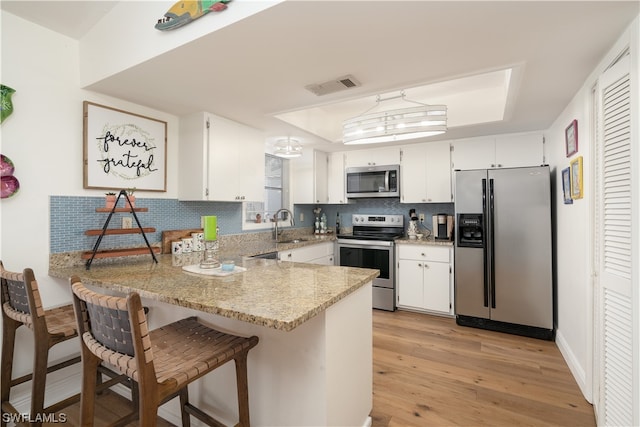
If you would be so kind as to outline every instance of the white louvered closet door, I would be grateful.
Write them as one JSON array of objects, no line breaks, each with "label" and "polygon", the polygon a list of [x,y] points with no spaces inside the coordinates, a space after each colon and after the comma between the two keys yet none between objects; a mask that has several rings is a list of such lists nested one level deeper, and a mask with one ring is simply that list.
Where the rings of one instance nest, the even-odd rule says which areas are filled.
[{"label": "white louvered closet door", "polygon": [[596,346],[601,351],[597,358],[599,365],[599,398],[597,402],[598,425],[617,426],[633,426],[639,424],[638,415],[634,411],[634,403],[639,401],[638,385],[633,383],[637,377],[638,363],[633,354],[634,340],[638,340],[639,333],[634,326],[632,280],[633,260],[637,256],[632,249],[632,175],[630,61],[627,54],[604,73],[599,82],[600,100],[600,113],[597,121],[600,125],[596,174],[598,211],[596,216],[598,224],[598,295],[596,299],[598,303]]}]

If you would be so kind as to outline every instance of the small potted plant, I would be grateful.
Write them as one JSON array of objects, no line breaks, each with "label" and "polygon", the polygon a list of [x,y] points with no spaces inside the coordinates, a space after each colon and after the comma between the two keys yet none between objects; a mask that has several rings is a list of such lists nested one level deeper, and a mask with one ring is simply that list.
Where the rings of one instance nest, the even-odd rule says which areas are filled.
[{"label": "small potted plant", "polygon": [[127,198],[125,198],[125,208],[135,208],[135,198],[134,193],[136,189],[135,187],[127,189]]},{"label": "small potted plant", "polygon": [[108,192],[106,193],[105,194],[105,207],[109,209],[111,209],[115,206],[116,200],[116,193],[112,192]]}]

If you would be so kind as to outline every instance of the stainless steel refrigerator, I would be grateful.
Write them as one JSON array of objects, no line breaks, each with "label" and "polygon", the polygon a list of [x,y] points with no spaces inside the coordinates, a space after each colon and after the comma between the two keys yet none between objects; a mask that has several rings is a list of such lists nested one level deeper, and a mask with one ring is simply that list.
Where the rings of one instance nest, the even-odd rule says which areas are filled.
[{"label": "stainless steel refrigerator", "polygon": [[455,309],[457,324],[478,327],[551,340],[555,339],[552,260],[551,189],[549,166],[534,167],[455,171],[455,208],[456,222],[455,245]]}]

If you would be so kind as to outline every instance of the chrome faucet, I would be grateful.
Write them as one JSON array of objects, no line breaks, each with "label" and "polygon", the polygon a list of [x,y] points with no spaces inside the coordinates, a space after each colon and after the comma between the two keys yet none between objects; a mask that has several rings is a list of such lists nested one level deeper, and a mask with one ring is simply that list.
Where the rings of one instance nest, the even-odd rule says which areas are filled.
[{"label": "chrome faucet", "polygon": [[275,226],[274,231],[274,238],[277,243],[279,235],[283,232],[278,230],[278,218],[281,212],[285,212],[288,213],[290,221],[290,226],[295,226],[295,223],[293,214],[290,210],[285,208],[282,208],[277,211],[276,212],[273,217]]}]

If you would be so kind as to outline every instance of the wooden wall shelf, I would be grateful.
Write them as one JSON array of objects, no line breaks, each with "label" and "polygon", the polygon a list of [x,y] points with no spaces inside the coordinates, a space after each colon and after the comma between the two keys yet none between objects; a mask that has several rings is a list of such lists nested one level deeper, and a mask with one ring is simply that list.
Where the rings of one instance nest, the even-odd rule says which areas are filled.
[{"label": "wooden wall shelf", "polygon": [[[147,233],[156,231],[156,229],[152,227],[146,227],[141,229],[137,227],[133,228],[116,228],[108,229],[104,230],[104,235],[118,235],[135,234],[139,234],[142,232]],[[97,236],[103,233],[102,229],[93,229],[91,230],[86,230],[85,235],[93,236]]]},{"label": "wooden wall shelf", "polygon": [[[123,208],[116,208],[117,204],[122,196],[129,205],[130,199],[125,190],[121,190],[116,199],[114,207],[110,208],[104,207],[96,208],[96,212],[109,214],[102,229],[91,229],[85,231],[85,235],[94,236],[98,236],[96,242],[92,251],[83,252],[81,257],[86,260],[86,269],[89,270],[93,259],[98,258],[120,257],[150,253],[154,261],[158,263],[155,254],[161,252],[161,247],[152,247],[147,238],[145,233],[150,232],[155,232],[155,228],[150,227],[146,228],[142,228],[135,212],[148,212],[148,208],[134,208],[130,206]],[[118,248],[114,249],[98,250],[103,237],[106,235],[126,235],[129,234],[140,234],[146,243],[146,247],[130,248]],[[131,213],[135,220],[137,227],[131,228],[108,228],[109,223],[114,213],[120,213]]]},{"label": "wooden wall shelf", "polygon": [[132,210],[135,212],[148,212],[148,208],[132,208],[134,209],[126,208],[117,208],[113,209],[104,207],[100,208],[96,208],[96,212],[106,213],[115,212],[131,212]]}]

